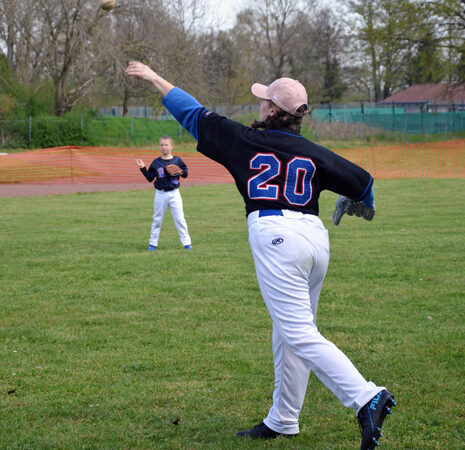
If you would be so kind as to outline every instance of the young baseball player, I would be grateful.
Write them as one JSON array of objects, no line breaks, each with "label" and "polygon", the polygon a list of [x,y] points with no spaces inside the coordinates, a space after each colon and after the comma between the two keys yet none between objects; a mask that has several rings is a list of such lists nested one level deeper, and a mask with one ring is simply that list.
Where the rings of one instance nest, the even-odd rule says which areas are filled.
[{"label": "young baseball player", "polygon": [[151,228],[151,233],[149,241],[149,251],[154,252],[157,247],[162,224],[167,208],[170,209],[177,230],[182,244],[186,250],[192,250],[191,241],[188,231],[187,224],[184,217],[182,199],[179,191],[180,181],[180,177],[186,178],[188,174],[188,170],[186,165],[181,158],[173,155],[172,151],[174,147],[172,137],[165,135],[159,139],[159,145],[161,156],[152,161],[148,170],[141,159],[136,160],[136,164],[149,182],[154,181],[155,192],[153,222]]},{"label": "young baseball player", "polygon": [[377,445],[384,419],[395,404],[393,394],[363,377],[344,353],[319,333],[316,323],[318,300],[329,262],[328,233],[318,215],[318,199],[321,191],[327,189],[340,195],[333,220],[338,223],[342,214],[349,211],[366,218],[373,217],[368,211],[374,211],[373,180],[369,173],[327,149],[308,141],[299,133],[302,120],[309,110],[306,90],[297,80],[281,78],[268,85],[254,84],[251,89],[253,94],[260,99],[260,118],[249,127],[208,111],[187,93],[174,86],[142,63],[130,62],[126,74],[150,82],[162,95],[164,105],[198,141],[198,151],[223,165],[230,171],[244,200],[249,230],[249,241],[254,260],[259,287],[273,323],[272,345],[274,357],[275,383],[272,406],[262,423],[237,435],[255,438],[274,438],[278,436],[296,436],[299,432],[299,418],[311,370],[330,389],[343,405],[356,411],[362,435],[361,449],[370,449]]}]

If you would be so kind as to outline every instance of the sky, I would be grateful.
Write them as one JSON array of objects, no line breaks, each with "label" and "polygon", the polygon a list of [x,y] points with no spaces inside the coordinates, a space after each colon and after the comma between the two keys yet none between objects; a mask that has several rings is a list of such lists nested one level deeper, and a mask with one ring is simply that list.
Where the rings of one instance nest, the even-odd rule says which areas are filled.
[{"label": "sky", "polygon": [[[234,25],[236,14],[246,7],[251,3],[247,0],[204,0],[204,2],[207,6],[207,15],[208,19],[215,28],[225,29],[230,28]],[[320,0],[319,4],[331,7],[336,6],[338,0]]]},{"label": "sky", "polygon": [[236,15],[240,10],[244,9],[247,3],[245,0],[203,0],[207,6],[207,17],[216,28],[224,29],[231,28],[234,24]]}]

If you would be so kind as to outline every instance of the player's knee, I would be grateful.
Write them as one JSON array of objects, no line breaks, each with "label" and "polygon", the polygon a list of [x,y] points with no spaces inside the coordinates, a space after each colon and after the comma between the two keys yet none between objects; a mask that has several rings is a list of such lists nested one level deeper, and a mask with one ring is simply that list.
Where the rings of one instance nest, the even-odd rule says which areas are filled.
[{"label": "player's knee", "polygon": [[283,330],[284,339],[287,344],[291,347],[296,348],[300,348],[307,345],[312,342],[317,342],[321,339],[321,335],[315,325],[309,324],[308,326],[302,327],[287,330]]}]

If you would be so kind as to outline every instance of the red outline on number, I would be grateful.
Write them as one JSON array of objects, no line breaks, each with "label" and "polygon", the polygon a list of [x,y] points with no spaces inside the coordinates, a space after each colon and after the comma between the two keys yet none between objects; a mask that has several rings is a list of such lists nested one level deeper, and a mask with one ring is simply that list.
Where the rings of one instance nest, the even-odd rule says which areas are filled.
[{"label": "red outline on number", "polygon": [[[284,189],[283,195],[289,204],[297,206],[302,207],[306,206],[312,199],[313,195],[313,189],[312,182],[314,175],[316,171],[316,167],[314,163],[311,158],[298,157],[296,156],[291,160],[287,163],[286,170],[286,174],[284,186],[287,186],[287,182],[289,173],[289,165],[295,160],[305,160],[310,161],[311,165],[313,166],[314,170],[311,177],[309,185],[310,187],[310,196],[308,201],[304,204],[294,203],[290,201],[286,195],[286,189]],[[294,194],[298,196],[299,195],[296,191],[297,187],[298,175],[296,178],[296,182],[294,186]],[[308,173],[306,169],[297,168],[297,172],[300,170],[305,170],[306,173]],[[306,174],[303,179],[302,185],[304,185]]]},{"label": "red outline on number", "polygon": [[[266,180],[258,185],[256,189],[266,189],[264,185],[266,186],[269,182],[280,175],[281,169],[281,161],[277,158],[275,154],[271,153],[256,153],[249,161],[249,170],[260,170],[260,172],[248,179],[247,184],[247,191],[249,199],[258,200],[268,200],[273,201],[278,200],[280,187],[279,185],[275,184],[268,185],[267,188],[271,186],[276,187],[276,198],[268,197],[250,197],[250,182],[271,168],[270,164],[260,164],[260,168],[256,169],[251,167],[252,161],[258,156],[272,156],[278,163],[278,170],[277,174]],[[265,169],[262,168],[265,166]]]}]

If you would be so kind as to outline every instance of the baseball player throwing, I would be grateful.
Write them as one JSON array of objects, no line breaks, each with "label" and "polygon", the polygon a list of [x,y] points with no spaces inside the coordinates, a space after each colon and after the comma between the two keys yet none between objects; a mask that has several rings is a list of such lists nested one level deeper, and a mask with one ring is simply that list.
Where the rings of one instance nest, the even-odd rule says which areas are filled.
[{"label": "baseball player throwing", "polygon": [[[299,432],[299,418],[311,370],[344,405],[356,411],[362,435],[361,449],[370,449],[377,445],[384,419],[394,405],[394,396],[383,387],[365,379],[342,351],[320,334],[316,325],[316,316],[319,297],[329,260],[328,233],[318,215],[318,199],[321,191],[327,189],[369,209],[373,209],[373,179],[369,173],[325,148],[312,143],[299,134],[302,120],[308,110],[307,91],[297,80],[281,78],[268,85],[252,84],[252,93],[260,99],[260,118],[249,127],[208,111],[193,97],[161,77],[147,66],[138,62],[131,62],[126,71],[128,75],[144,80],[154,86],[164,98],[163,103],[174,116],[198,141],[198,151],[226,167],[234,178],[237,188],[244,199],[249,231],[249,241],[254,260],[259,287],[273,323],[272,347],[274,356],[275,386],[272,406],[262,423],[237,435],[255,438],[274,438],[278,436],[296,436]],[[336,219],[349,210],[345,201],[337,207]]]},{"label": "baseball player throwing", "polygon": [[148,171],[143,160],[137,159],[136,164],[149,182],[154,181],[155,192],[153,222],[151,228],[151,233],[149,243],[149,251],[155,251],[157,247],[162,224],[167,208],[170,209],[177,230],[182,244],[187,251],[192,249],[190,236],[189,236],[187,224],[184,217],[182,199],[179,191],[180,181],[180,177],[186,178],[188,174],[187,167],[181,158],[171,154],[174,147],[172,137],[165,135],[159,139],[159,144],[161,156],[152,161]]}]

